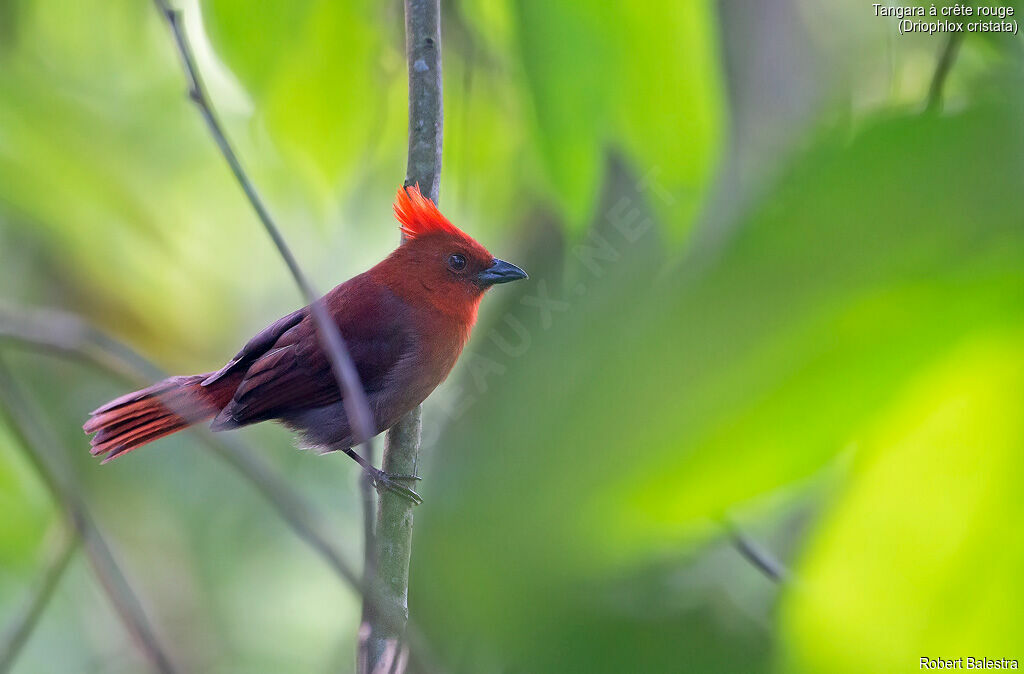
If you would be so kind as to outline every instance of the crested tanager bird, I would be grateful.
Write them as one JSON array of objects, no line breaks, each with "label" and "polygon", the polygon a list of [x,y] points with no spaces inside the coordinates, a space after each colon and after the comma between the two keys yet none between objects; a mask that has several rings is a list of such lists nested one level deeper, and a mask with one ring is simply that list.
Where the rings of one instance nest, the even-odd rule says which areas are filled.
[{"label": "crested tanager bird", "polygon": [[[441,214],[436,205],[415,186],[399,189],[393,208],[403,235],[402,243],[383,262],[333,288],[322,300],[345,341],[367,397],[377,433],[387,429],[424,400],[450,373],[471,334],[482,295],[493,285],[528,278],[523,269],[495,257]],[[212,419],[211,429],[219,432],[269,420],[280,421],[298,434],[303,445],[325,451],[341,450],[361,460],[351,448],[355,442],[339,388],[317,334],[309,305],[279,319],[255,336],[219,371],[188,376],[175,376],[113,400],[93,411],[83,427],[91,437],[91,453],[107,461],[194,424]],[[383,472],[362,464],[380,484],[395,486]]]}]

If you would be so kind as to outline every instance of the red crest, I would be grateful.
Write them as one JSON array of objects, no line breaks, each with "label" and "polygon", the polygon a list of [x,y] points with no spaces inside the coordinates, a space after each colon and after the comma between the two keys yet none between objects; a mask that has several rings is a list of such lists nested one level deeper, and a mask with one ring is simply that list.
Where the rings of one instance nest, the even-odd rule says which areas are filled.
[{"label": "red crest", "polygon": [[394,204],[394,212],[400,224],[400,228],[404,236],[408,239],[413,239],[431,234],[445,233],[463,238],[470,239],[467,235],[451,223],[438,209],[432,200],[422,195],[417,185],[399,188]]}]

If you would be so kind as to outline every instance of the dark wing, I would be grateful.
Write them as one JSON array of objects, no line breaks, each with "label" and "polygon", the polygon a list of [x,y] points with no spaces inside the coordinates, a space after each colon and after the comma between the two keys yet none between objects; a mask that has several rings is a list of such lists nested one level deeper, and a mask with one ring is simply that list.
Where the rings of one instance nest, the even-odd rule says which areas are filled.
[{"label": "dark wing", "polygon": [[222,368],[208,377],[202,382],[202,386],[206,387],[232,373],[239,371],[245,371],[254,361],[267,353],[282,336],[285,332],[299,324],[308,312],[308,307],[304,307],[279,319],[256,335]]},{"label": "dark wing", "polygon": [[[286,329],[249,364],[232,400],[213,421],[212,429],[223,430],[278,417],[290,412],[324,406],[342,399],[328,360],[323,351],[311,316],[306,312],[297,323]],[[341,332],[368,397],[384,385],[388,374],[413,345],[410,332],[403,328],[406,306],[386,289],[370,283],[363,277],[357,277],[333,290],[327,297],[328,310]]]}]

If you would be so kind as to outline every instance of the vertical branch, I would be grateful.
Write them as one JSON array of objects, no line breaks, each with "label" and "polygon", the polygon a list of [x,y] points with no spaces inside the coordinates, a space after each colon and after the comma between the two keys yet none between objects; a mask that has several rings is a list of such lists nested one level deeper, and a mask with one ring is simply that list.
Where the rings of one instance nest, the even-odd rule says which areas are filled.
[{"label": "vertical branch", "polygon": [[406,185],[419,184],[421,192],[438,203],[442,150],[442,128],[443,124],[440,17],[440,0],[405,0],[405,22],[409,85],[409,134]]},{"label": "vertical branch", "polygon": [[[376,565],[372,593],[373,601],[364,602],[364,621],[360,635],[359,671],[367,674],[404,671],[405,651],[403,644],[408,616],[408,585],[413,525],[413,503],[382,490],[378,512],[374,554]],[[438,203],[442,149],[442,94],[440,0],[405,0],[405,24],[409,90],[409,135],[406,185],[418,184],[422,193]],[[383,470],[389,474],[416,475],[420,450],[421,408],[417,407],[387,432],[384,449]]]}]

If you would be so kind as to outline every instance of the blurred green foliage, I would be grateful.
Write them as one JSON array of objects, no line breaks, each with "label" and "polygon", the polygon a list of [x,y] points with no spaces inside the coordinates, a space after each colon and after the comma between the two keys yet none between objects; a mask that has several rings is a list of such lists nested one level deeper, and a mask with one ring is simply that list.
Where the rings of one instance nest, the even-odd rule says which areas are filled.
[{"label": "blurred green foliage", "polygon": [[[943,115],[919,114],[942,37],[900,36],[861,3],[782,0],[719,14],[714,3],[607,3],[463,0],[444,3],[445,135],[442,207],[459,225],[531,272],[531,282],[493,291],[458,371],[426,404],[425,505],[416,511],[411,609],[441,663],[451,672],[887,672],[917,669],[920,657],[1023,657],[1021,497],[1024,324],[1024,141],[1018,40],[966,40],[948,84]],[[215,369],[246,337],[300,301],[189,102],[169,34],[149,3],[124,0],[13,0],[0,6],[0,301],[73,310],[177,372]],[[350,671],[360,603],[235,474],[183,434],[102,469],[88,457],[79,425],[85,413],[125,386],[90,366],[16,351],[0,341],[6,359],[48,416],[104,527],[174,654],[189,670],[209,672]],[[405,171],[406,92],[401,3],[211,0],[185,3],[186,24],[219,113],[304,266],[323,290],[384,256],[398,239],[388,204]],[[139,671],[144,665],[79,558],[18,664],[17,671]],[[13,613],[35,575],[57,513],[5,428],[0,427],[0,622]],[[360,558],[360,521],[352,462],[294,451],[285,430],[258,427],[239,433],[326,512],[351,559]],[[734,518],[791,566],[796,582],[779,589],[739,556],[722,533],[721,518]],[[799,77],[817,78],[789,98],[783,64],[804,64]]]},{"label": "blurred green foliage", "polygon": [[[546,328],[541,313],[520,303],[511,310],[536,342],[511,358],[496,342],[477,339],[490,376],[478,378],[479,403],[448,427],[438,444],[437,477],[425,488],[432,507],[421,516],[421,532],[436,527],[444,536],[422,535],[415,595],[445,617],[438,636],[472,626],[497,649],[510,634],[554,650],[564,637],[558,626],[584,620],[622,581],[619,577],[716,534],[707,525],[739,504],[817,475],[841,453],[899,452],[900,437],[916,433],[936,415],[957,433],[949,448],[934,447],[944,484],[932,484],[925,455],[903,462],[899,480],[887,469],[881,486],[857,463],[847,479],[867,491],[871,509],[852,518],[855,534],[888,526],[908,496],[905,528],[912,528],[964,480],[960,500],[971,511],[996,498],[1012,514],[1019,506],[1014,480],[1005,474],[1023,436],[1009,408],[976,422],[941,412],[973,393],[1014,399],[1012,374],[1000,371],[999,395],[974,380],[977,362],[956,356],[968,348],[998,362],[1020,348],[1024,314],[1024,231],[1017,215],[1024,206],[1018,184],[1024,145],[1013,111],[983,109],[951,119],[895,119],[876,122],[849,141],[824,140],[784,178],[711,268],[691,277],[680,267],[656,276],[649,265],[659,246],[640,238],[630,249],[613,228],[604,235],[626,250],[596,278],[582,265],[587,292]],[[1022,639],[1014,604],[984,606],[985,625],[1000,625],[990,641],[944,642],[887,630],[885,616],[917,626],[922,611],[940,610],[951,591],[966,601],[979,590],[946,577],[896,607],[886,588],[921,580],[922,555],[936,565],[954,564],[943,556],[999,549],[1010,569],[1022,562],[1014,520],[982,510],[956,527],[943,516],[914,545],[896,533],[884,540],[845,539],[825,521],[820,526],[833,544],[820,583],[793,596],[790,639],[801,648],[833,648],[807,671],[828,671],[839,654],[850,671],[899,671],[915,652],[1002,652]],[[535,661],[528,671],[596,671],[608,657],[641,658],[633,630],[668,630],[688,614],[683,609],[655,620],[636,603],[636,626],[624,618],[600,636],[601,650],[581,649],[571,662]],[[902,645],[889,661],[839,628],[851,622]],[[953,366],[952,378],[909,409],[922,377]],[[861,613],[844,614],[840,596],[856,597]],[[861,573],[879,586],[879,597],[864,597]],[[551,293],[559,299],[573,296],[572,282]],[[883,509],[873,489],[893,488]],[[556,385],[536,386],[550,372],[561,372]],[[498,323],[493,330],[511,342],[513,331]],[[492,606],[505,606],[504,620],[494,621]],[[655,660],[639,671],[668,671]],[[447,576],[455,582],[436,591],[437,578]],[[891,417],[883,435],[875,439],[880,420]],[[966,616],[951,623],[961,636]],[[870,573],[860,567],[878,554]],[[720,665],[698,671],[733,671]],[[960,458],[941,465],[950,451]]]}]

